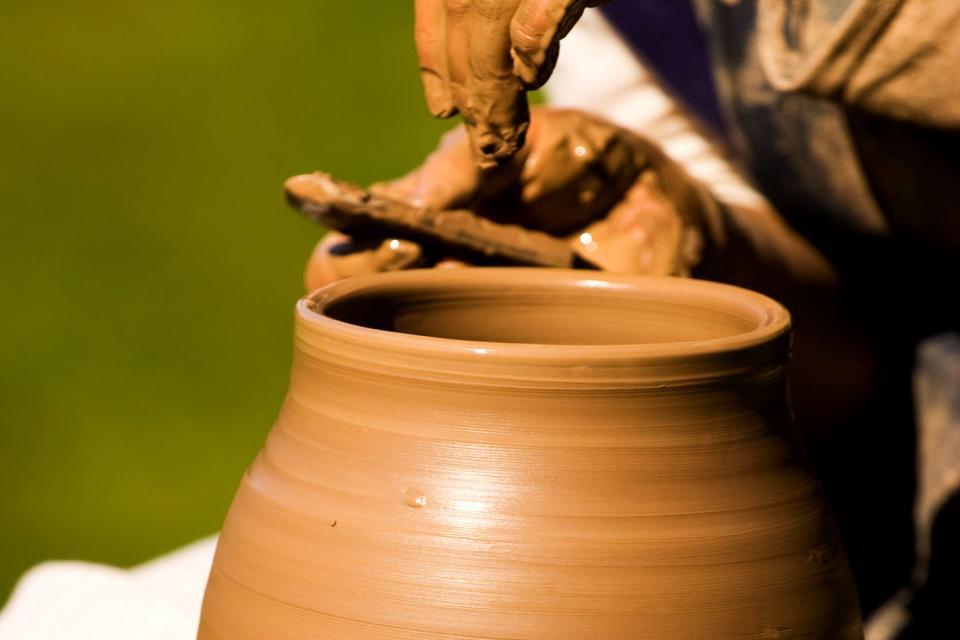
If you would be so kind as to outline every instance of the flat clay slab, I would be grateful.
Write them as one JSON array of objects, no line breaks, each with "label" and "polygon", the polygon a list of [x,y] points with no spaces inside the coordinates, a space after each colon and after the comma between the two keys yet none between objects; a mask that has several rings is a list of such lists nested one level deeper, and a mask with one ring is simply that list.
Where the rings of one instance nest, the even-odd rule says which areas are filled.
[{"label": "flat clay slab", "polygon": [[472,262],[554,267],[584,266],[565,240],[515,225],[494,223],[467,210],[449,210],[439,211],[373,193],[357,185],[339,180],[327,173],[317,172],[291,178],[285,185],[287,200],[310,219],[359,239],[388,237],[414,241],[441,254],[462,257]]}]

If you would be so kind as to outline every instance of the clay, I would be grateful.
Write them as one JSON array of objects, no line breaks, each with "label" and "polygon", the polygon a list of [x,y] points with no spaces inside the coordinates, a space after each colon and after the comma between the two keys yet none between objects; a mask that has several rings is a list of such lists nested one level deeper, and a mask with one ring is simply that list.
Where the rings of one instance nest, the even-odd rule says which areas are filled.
[{"label": "clay", "polygon": [[[507,215],[529,227],[560,235],[572,233],[602,217],[618,202],[645,169],[651,168],[651,155],[646,147],[651,146],[634,134],[603,119],[576,110],[538,110],[532,127],[528,149],[517,158],[522,164],[519,177],[520,191],[520,211],[505,209],[499,216]],[[497,211],[484,212],[487,216],[499,220]]]},{"label": "clay", "polygon": [[700,183],[691,177],[653,142],[594,115],[574,110],[553,110],[543,114],[531,133],[532,144],[524,165],[522,177],[525,218],[551,232],[568,230],[575,225],[579,228],[570,237],[571,248],[586,262],[607,271],[661,275],[689,275],[703,260],[708,237],[714,245],[724,243],[720,204]]},{"label": "clay", "polygon": [[294,357],[289,394],[264,448],[244,477],[223,528],[205,596],[199,640],[516,638],[553,640],[565,638],[674,640],[790,638],[845,640],[862,638],[856,597],[843,552],[818,484],[795,449],[786,392],[789,316],[780,305],[756,293],[704,281],[546,269],[409,270],[341,280],[297,303]]},{"label": "clay", "polygon": [[405,239],[424,244],[442,245],[446,253],[466,253],[477,259],[496,258],[514,263],[544,266],[572,267],[575,255],[563,241],[543,233],[528,230],[516,225],[498,224],[466,210],[451,210],[439,211],[367,191],[358,186],[338,180],[325,173],[317,172],[290,178],[285,185],[288,200],[310,217],[328,227],[342,231],[356,238],[384,236]]}]

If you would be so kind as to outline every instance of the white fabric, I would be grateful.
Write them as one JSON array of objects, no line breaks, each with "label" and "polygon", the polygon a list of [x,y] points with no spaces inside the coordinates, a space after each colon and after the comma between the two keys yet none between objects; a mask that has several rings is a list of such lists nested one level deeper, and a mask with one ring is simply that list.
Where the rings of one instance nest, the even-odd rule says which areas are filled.
[{"label": "white fabric", "polygon": [[121,569],[89,563],[72,561],[46,562],[31,569],[19,581],[8,603],[0,614],[0,640],[195,640],[203,593],[212,561],[217,538],[210,537],[132,569]]}]

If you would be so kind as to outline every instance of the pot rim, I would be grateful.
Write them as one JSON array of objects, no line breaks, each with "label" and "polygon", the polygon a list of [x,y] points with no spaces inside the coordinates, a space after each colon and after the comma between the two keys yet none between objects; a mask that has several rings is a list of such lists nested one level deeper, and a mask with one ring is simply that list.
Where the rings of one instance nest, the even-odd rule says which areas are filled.
[{"label": "pot rim", "polygon": [[[742,351],[768,344],[791,331],[790,313],[780,303],[762,294],[736,286],[686,278],[598,272],[583,270],[521,267],[473,267],[461,269],[416,269],[357,276],[334,282],[301,298],[296,305],[298,324],[308,330],[352,344],[389,351],[460,360],[527,362],[545,363],[588,359],[590,363],[599,364],[641,359],[646,360],[697,358]],[[334,303],[356,294],[395,291],[401,288],[424,286],[476,286],[496,283],[506,295],[509,290],[527,286],[554,287],[568,292],[578,289],[605,290],[622,295],[631,292],[651,297],[655,290],[673,300],[687,300],[694,304],[706,305],[723,301],[729,308],[732,304],[756,325],[750,330],[732,335],[698,340],[648,343],[596,344],[557,344],[480,341],[419,335],[366,327],[333,318],[323,313]]]}]

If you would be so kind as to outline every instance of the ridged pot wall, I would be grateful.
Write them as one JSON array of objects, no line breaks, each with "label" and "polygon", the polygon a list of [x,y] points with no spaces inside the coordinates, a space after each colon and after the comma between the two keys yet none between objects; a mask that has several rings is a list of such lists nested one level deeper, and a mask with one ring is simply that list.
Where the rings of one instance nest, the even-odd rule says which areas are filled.
[{"label": "ridged pot wall", "polygon": [[318,291],[297,306],[295,356],[289,394],[263,450],[245,474],[224,526],[206,593],[199,636],[203,640],[437,639],[442,638],[712,640],[754,638],[861,639],[856,597],[845,558],[819,486],[794,447],[786,385],[790,317],[777,303],[752,292],[706,282],[536,269],[472,269],[397,273],[350,279]]}]

